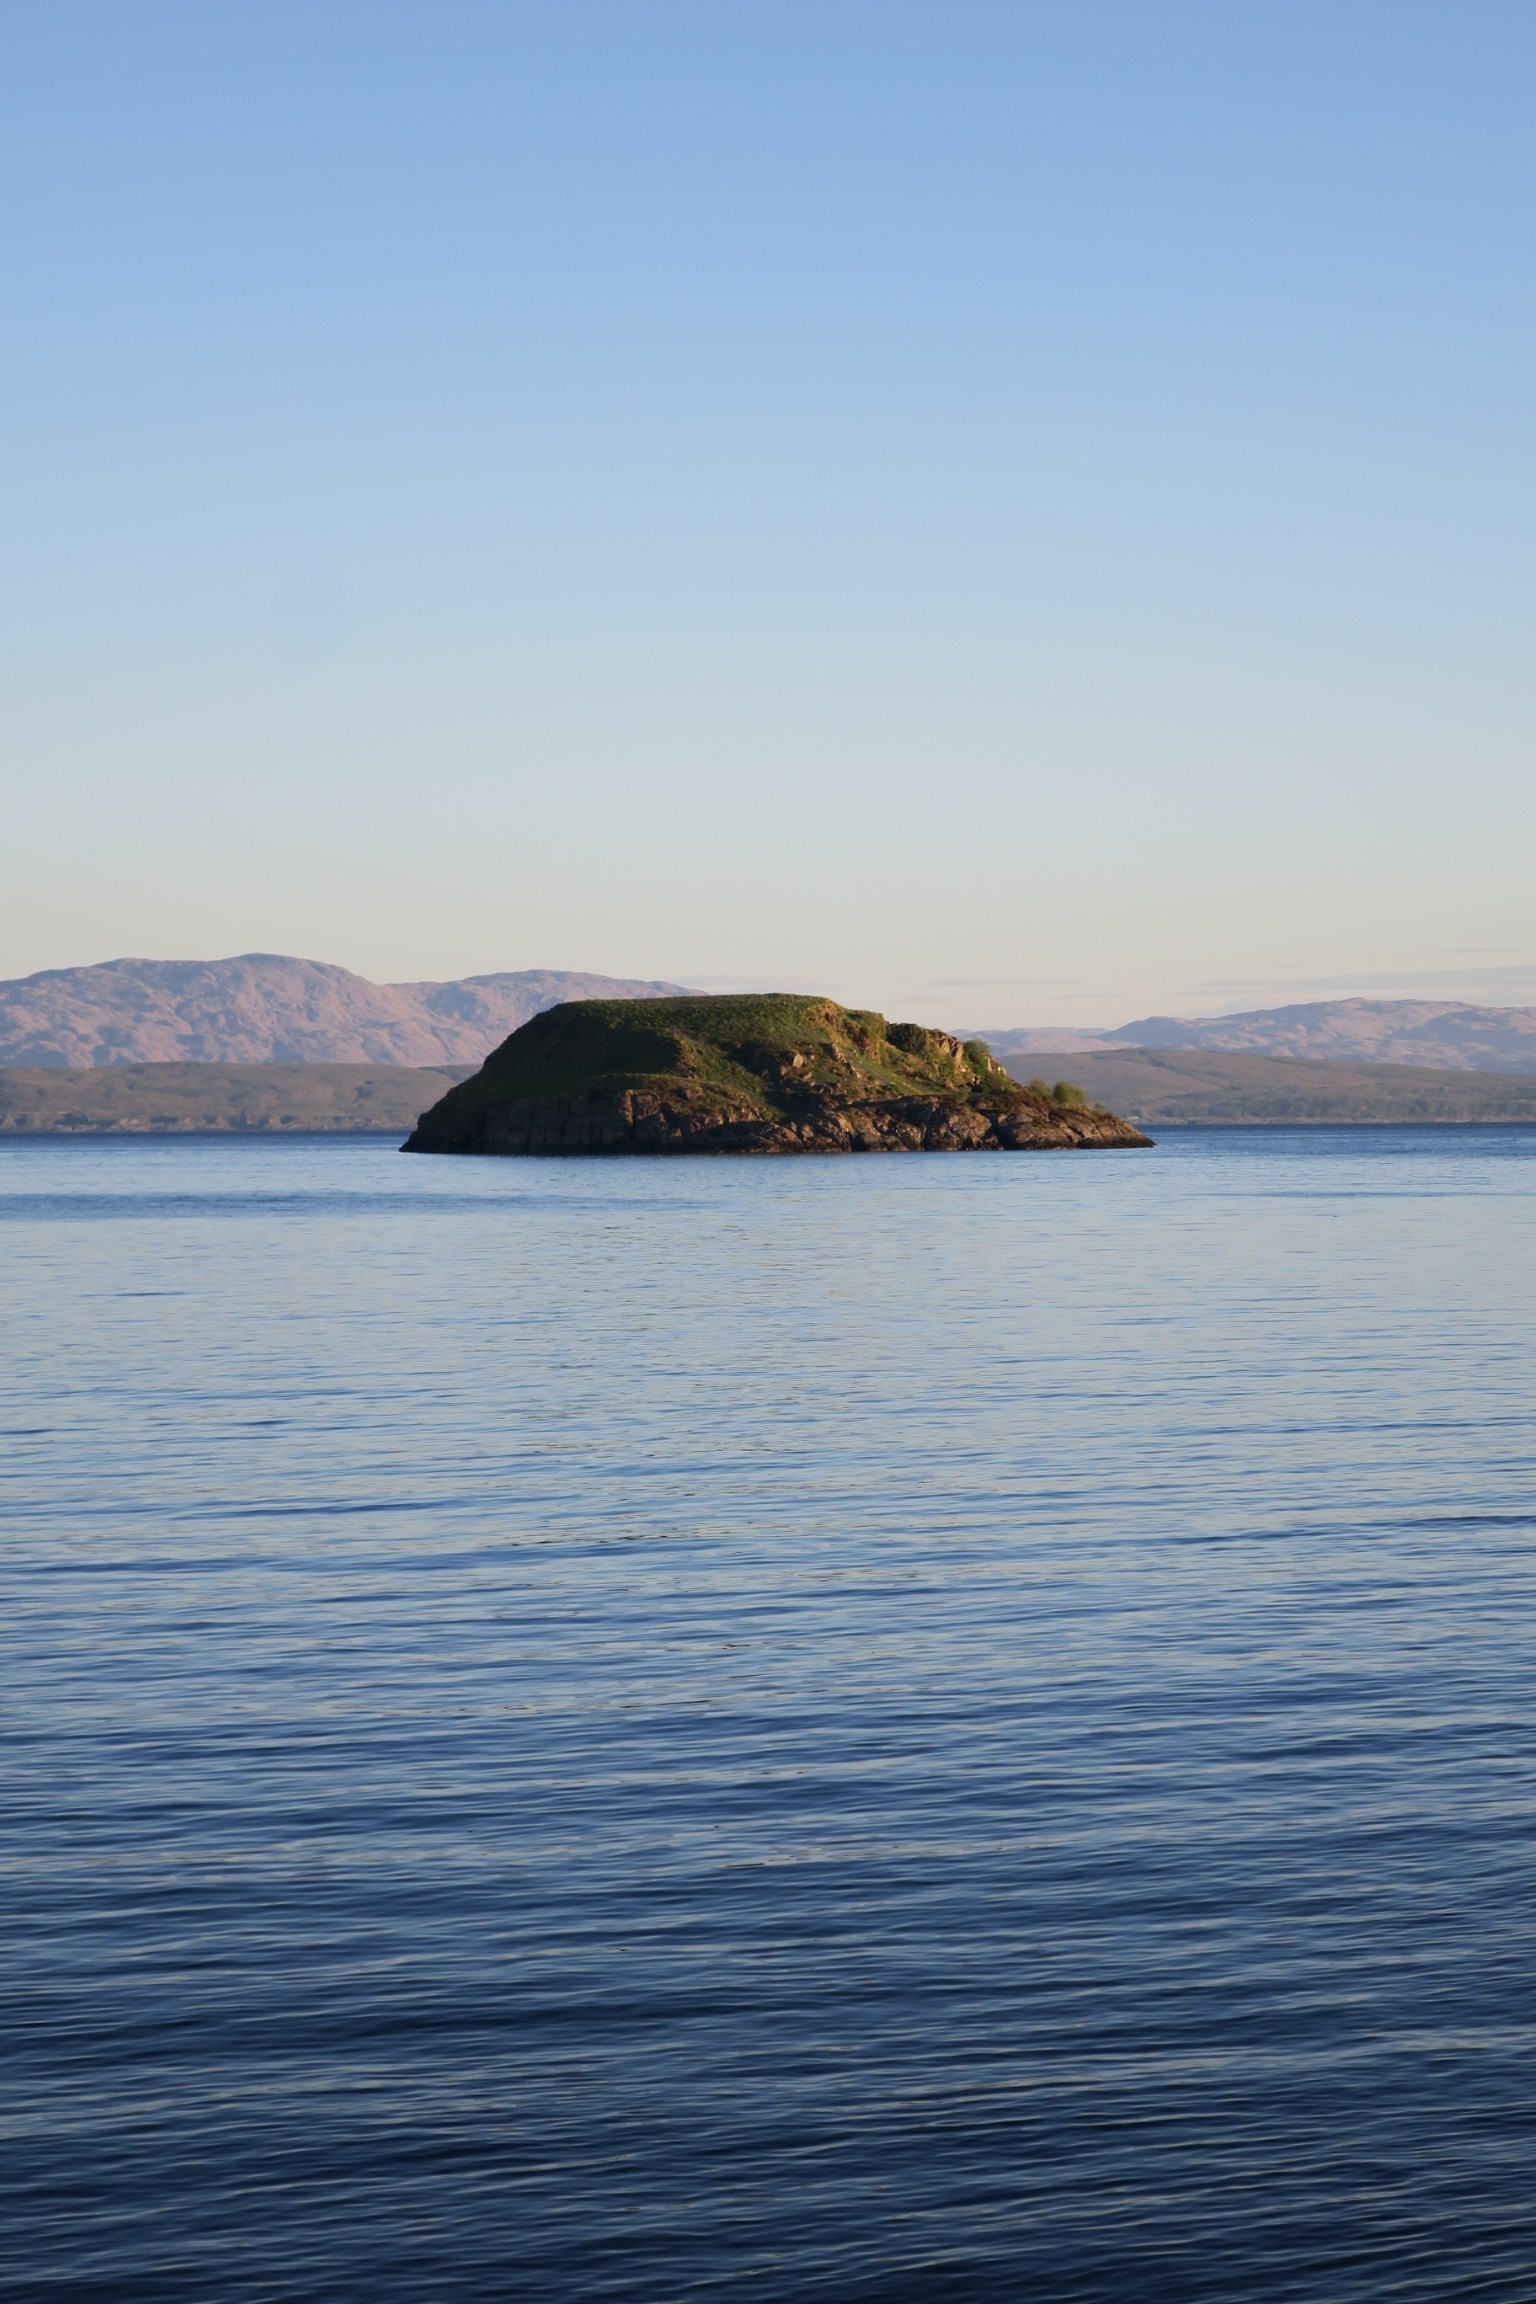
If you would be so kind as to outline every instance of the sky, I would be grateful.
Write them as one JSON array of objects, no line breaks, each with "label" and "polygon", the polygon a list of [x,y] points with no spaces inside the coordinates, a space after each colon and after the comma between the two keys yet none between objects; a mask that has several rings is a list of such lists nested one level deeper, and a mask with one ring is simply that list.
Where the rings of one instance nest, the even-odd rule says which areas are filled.
[{"label": "sky", "polygon": [[289,951],[395,981],[539,967],[804,990],[968,1028],[1220,1011],[1347,992],[1536,1001],[1536,457],[1536,13],[1527,0],[922,0],[0,0],[0,975],[135,956]]}]

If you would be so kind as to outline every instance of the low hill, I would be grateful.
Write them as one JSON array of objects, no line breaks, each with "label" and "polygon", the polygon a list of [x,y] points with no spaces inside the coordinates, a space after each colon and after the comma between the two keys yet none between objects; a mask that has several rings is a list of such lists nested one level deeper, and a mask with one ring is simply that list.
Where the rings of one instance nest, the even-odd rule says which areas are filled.
[{"label": "low hill", "polygon": [[402,1137],[450,1083],[471,1069],[462,1065],[423,1070],[395,1065],[233,1065],[166,1063],[65,1070],[57,1067],[0,1070],[0,1134],[157,1134],[369,1131]]},{"label": "low hill", "polygon": [[472,1065],[532,1015],[563,1000],[593,996],[632,997],[677,992],[677,985],[553,971],[511,972],[440,983],[377,984],[333,965],[267,953],[207,962],[127,959],[0,982],[0,1066],[55,1068],[186,1061],[228,1064],[297,1063]]},{"label": "low hill", "polygon": [[1028,1090],[1009,1079],[981,1041],[965,1043],[915,1024],[889,1024],[874,1012],[843,1009],[832,1001],[789,994],[567,1003],[533,1018],[422,1118],[404,1149],[421,1153],[544,1154],[1046,1149],[1143,1144],[1146,1140],[1113,1116],[1088,1110],[1081,1099]]},{"label": "low hill", "polygon": [[1362,1064],[1410,1065],[1425,1069],[1519,1072],[1536,1072],[1536,1007],[1489,1008],[1448,1001],[1375,1000],[1363,998],[1305,1003],[1211,1018],[1147,1017],[1109,1031],[1053,1027],[988,1030],[988,1044],[1014,1068],[1033,1055],[1056,1057],[1077,1049],[1182,1048]]},{"label": "low hill", "polygon": [[[1099,1050],[1056,1057],[1051,1068],[1068,1072],[1090,1097],[1106,1102],[1144,1128],[1202,1124],[1536,1124],[1536,1077],[1511,1073],[1429,1069],[1396,1064],[1369,1065],[1178,1049]],[[1022,1074],[1028,1062],[1014,1059],[1012,1070]]]}]

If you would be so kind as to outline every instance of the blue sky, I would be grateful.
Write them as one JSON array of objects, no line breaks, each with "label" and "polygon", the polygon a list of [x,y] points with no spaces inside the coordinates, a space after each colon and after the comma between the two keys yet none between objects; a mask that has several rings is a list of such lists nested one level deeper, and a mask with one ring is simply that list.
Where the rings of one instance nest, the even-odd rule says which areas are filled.
[{"label": "blue sky", "polygon": [[1498,0],[1134,5],[788,0],[99,5],[0,1],[0,731],[6,787],[0,973],[116,956],[293,950],[397,979],[540,965],[806,987],[954,1023],[1097,1022],[1346,989],[1536,999],[1533,426],[1536,407],[1536,10]]}]

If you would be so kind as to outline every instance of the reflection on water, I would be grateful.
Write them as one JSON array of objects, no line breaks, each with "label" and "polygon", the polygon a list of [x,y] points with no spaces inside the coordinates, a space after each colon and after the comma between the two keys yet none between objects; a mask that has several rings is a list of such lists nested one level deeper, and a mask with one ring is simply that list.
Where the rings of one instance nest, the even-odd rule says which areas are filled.
[{"label": "reflection on water", "polygon": [[730,2299],[1519,2299],[1536,2292],[1530,2079],[1536,1964],[1532,1358],[1536,1136],[1454,1131],[1185,1135],[1143,1155],[593,1164],[403,1161],[374,1141],[0,1145],[6,1767],[3,2082],[10,2294],[19,2298]]}]

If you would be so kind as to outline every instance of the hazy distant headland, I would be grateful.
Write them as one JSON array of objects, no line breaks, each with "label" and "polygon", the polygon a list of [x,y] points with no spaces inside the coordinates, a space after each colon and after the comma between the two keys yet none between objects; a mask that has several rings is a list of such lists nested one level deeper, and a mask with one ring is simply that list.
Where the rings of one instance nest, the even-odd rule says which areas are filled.
[{"label": "hazy distant headland", "polygon": [[1111,1030],[1054,1027],[987,1030],[984,1037],[1005,1060],[1078,1051],[1144,1048],[1204,1050],[1359,1064],[1408,1065],[1437,1070],[1536,1072],[1536,1007],[1496,1008],[1446,1001],[1351,998],[1298,1004],[1207,1018],[1148,1017]]}]

